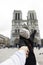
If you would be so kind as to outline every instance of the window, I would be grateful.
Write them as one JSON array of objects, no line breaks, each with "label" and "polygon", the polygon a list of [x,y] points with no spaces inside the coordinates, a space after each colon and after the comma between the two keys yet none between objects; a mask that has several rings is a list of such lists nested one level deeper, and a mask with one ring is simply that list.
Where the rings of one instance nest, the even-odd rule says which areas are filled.
[{"label": "window", "polygon": [[18,34],[20,32],[19,28],[18,30]]},{"label": "window", "polygon": [[30,14],[30,19],[32,19],[31,12]]},{"label": "window", "polygon": [[20,20],[20,13],[18,13],[18,20]]},{"label": "window", "polygon": [[17,13],[15,13],[15,20],[17,20]]},{"label": "window", "polygon": [[17,33],[17,29],[15,29],[15,33]]},{"label": "window", "polygon": [[15,34],[19,33],[21,31],[19,29],[15,29]]},{"label": "window", "polygon": [[15,20],[20,20],[20,13],[15,13]]},{"label": "window", "polygon": [[34,21],[34,14],[32,12],[32,18]]},{"label": "window", "polygon": [[30,13],[30,19],[34,20],[34,13]]}]

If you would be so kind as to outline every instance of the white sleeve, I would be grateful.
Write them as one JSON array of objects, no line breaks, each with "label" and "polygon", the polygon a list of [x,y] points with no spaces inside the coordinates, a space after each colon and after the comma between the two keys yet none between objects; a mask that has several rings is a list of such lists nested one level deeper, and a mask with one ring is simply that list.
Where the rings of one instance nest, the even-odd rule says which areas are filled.
[{"label": "white sleeve", "polygon": [[36,61],[36,65],[39,65],[38,61],[37,63]]},{"label": "white sleeve", "polygon": [[21,50],[18,51],[12,56],[7,60],[1,63],[0,65],[25,65],[26,58],[25,51]]}]

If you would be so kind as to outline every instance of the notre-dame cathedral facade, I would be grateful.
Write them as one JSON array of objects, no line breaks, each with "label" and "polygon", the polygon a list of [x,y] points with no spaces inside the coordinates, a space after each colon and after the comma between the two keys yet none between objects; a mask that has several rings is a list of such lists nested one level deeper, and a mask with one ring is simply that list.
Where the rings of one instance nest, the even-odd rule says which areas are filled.
[{"label": "notre-dame cathedral facade", "polygon": [[11,41],[10,45],[14,45],[15,47],[15,45],[18,41],[20,30],[20,28],[23,28],[21,27],[26,28],[30,31],[31,34],[33,30],[37,30],[37,35],[36,33],[35,40],[33,40],[37,42],[35,43],[41,44],[40,33],[39,27],[38,26],[38,22],[36,14],[37,13],[33,10],[28,11],[27,16],[27,20],[23,20],[22,17],[22,12],[19,10],[14,10],[13,15],[12,25],[11,36]]}]

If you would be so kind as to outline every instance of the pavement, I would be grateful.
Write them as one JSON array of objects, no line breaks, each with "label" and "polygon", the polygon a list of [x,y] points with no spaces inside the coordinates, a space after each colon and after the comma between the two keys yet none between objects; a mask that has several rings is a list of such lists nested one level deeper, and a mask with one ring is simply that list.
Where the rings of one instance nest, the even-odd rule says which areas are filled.
[{"label": "pavement", "polygon": [[[4,49],[0,49],[0,63],[6,60],[15,53],[18,49],[16,48],[2,48]],[[43,65],[43,48],[37,49],[39,48],[34,48],[34,54],[35,52],[36,59],[39,64],[39,65]]]}]

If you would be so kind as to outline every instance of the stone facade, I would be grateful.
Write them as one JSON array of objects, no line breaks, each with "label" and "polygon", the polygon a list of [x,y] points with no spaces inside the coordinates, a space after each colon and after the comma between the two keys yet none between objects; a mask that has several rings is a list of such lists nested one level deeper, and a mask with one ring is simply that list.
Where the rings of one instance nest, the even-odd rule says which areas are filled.
[{"label": "stone facade", "polygon": [[[13,15],[12,26],[11,37],[11,41],[10,45],[16,46],[15,45],[19,40],[18,41],[19,37],[20,29],[23,27],[28,29],[30,32],[31,34],[33,30],[37,30],[36,37],[35,35],[35,40],[33,40],[37,42],[35,43],[41,44],[40,33],[38,25],[38,20],[37,19],[36,12],[33,10],[28,11],[27,16],[27,20],[23,20],[22,17],[22,12],[19,10],[14,10]],[[15,40],[16,40],[16,41],[15,42]]]},{"label": "stone facade", "polygon": [[4,36],[0,34],[0,48],[3,47],[9,46],[10,44],[10,39],[9,38]]}]

